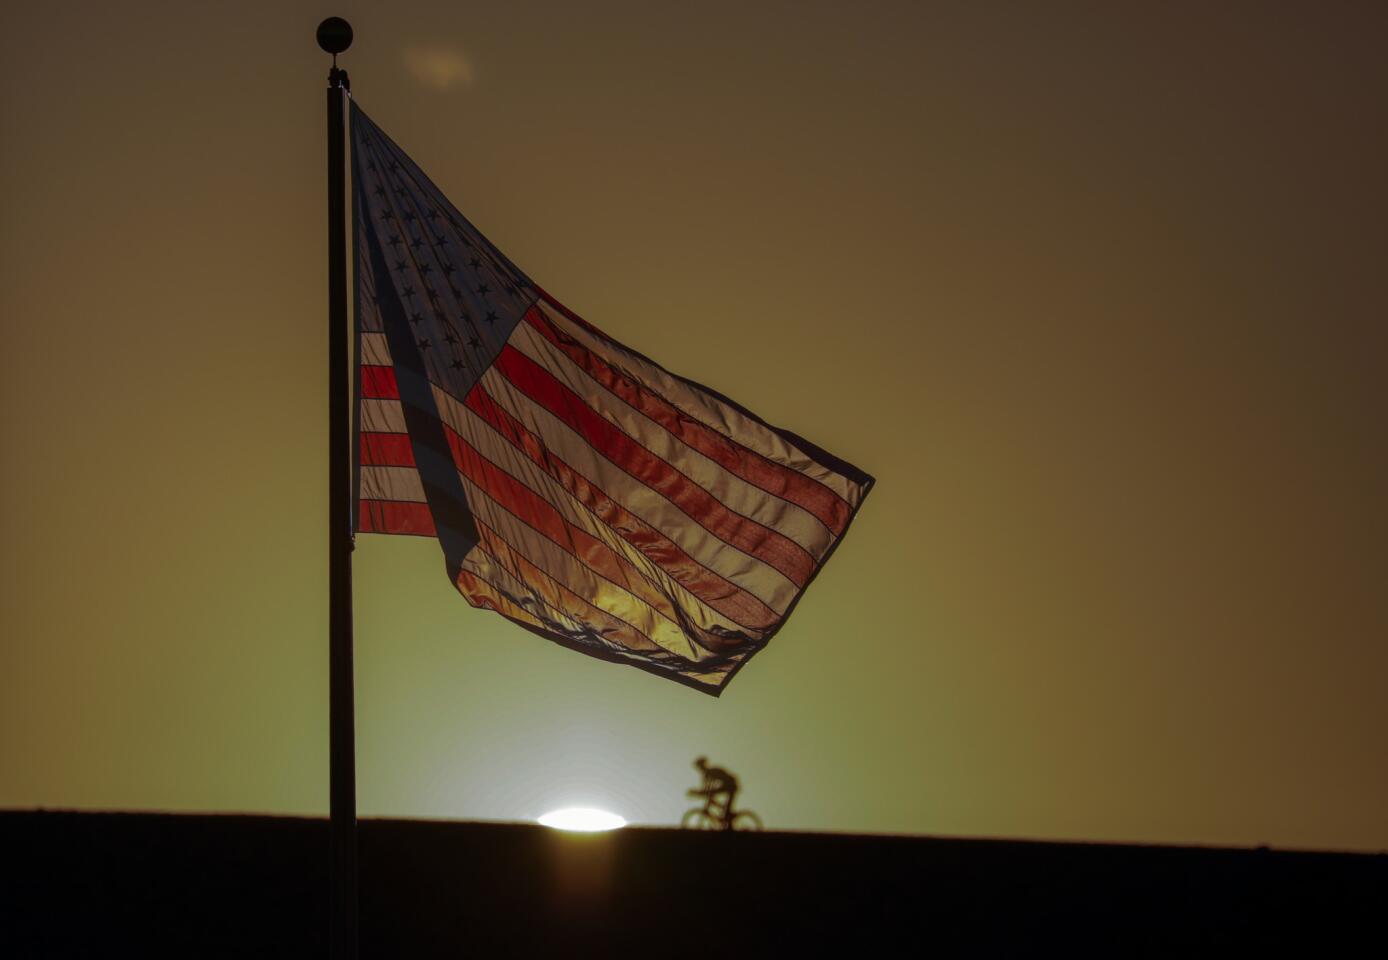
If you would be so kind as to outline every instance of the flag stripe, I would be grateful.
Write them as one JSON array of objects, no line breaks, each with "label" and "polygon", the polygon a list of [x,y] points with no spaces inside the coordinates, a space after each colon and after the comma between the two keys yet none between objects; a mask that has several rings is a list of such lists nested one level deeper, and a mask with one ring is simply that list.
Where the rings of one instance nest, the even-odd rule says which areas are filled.
[{"label": "flag stripe", "polygon": [[366,499],[420,502],[427,502],[423,483],[417,470],[407,467],[364,466],[360,470],[360,498]]},{"label": "flag stripe", "polygon": [[399,399],[399,390],[393,366],[383,366],[362,364],[360,368],[361,378],[360,383],[361,397],[369,399]]},{"label": "flag stripe", "polygon": [[408,535],[436,536],[436,529],[429,509],[426,503],[361,499],[359,503],[358,518],[358,527],[361,532]]},{"label": "flag stripe", "polygon": [[811,513],[835,535],[841,533],[851,509],[849,504],[826,486],[738,443],[678,410],[650,388],[614,369],[604,360],[555,325],[538,309],[532,307],[523,320],[565,354],[596,382],[627,404],[670,432],[673,436],[766,493],[795,504]]},{"label": "flag stripe", "polygon": [[361,465],[409,467],[416,465],[408,434],[382,433],[362,431],[359,435],[359,453]]},{"label": "flag stripe", "polygon": [[542,299],[536,304],[549,319],[599,356],[613,357],[616,366],[633,371],[642,382],[684,413],[717,432],[736,437],[756,437],[767,457],[818,481],[854,506],[861,502],[867,483],[842,472],[835,458],[825,457],[834,462],[828,465],[816,458],[815,452],[801,447],[813,447],[799,438],[792,440],[786,431],[773,428],[725,398],[720,398],[710,389],[696,385],[669,372],[655,362],[615,340],[565,307],[552,297],[541,292]]},{"label": "flag stripe", "polygon": [[387,339],[383,333],[375,333],[363,332],[360,336],[360,353],[359,362],[368,365],[390,366],[392,362]]},{"label": "flag stripe", "polygon": [[598,520],[649,560],[698,601],[742,628],[759,631],[774,623],[779,615],[756,597],[698,562],[666,536],[612,499],[547,447],[486,391],[485,380],[468,394],[466,405],[552,478]]},{"label": "flag stripe", "polygon": [[365,399],[361,401],[361,429],[368,432],[407,434],[405,416],[401,403],[397,400]]},{"label": "flag stripe", "polygon": [[607,423],[646,450],[653,457],[674,469],[733,513],[778,534],[801,548],[808,563],[833,542],[833,535],[819,519],[800,506],[771,495],[686,444],[663,427],[602,387],[560,350],[527,323],[516,329],[509,343],[560,382]]},{"label": "flag stripe", "polygon": [[525,354],[508,344],[498,356],[495,365],[507,379],[566,423],[607,459],[670,501],[692,519],[726,543],[775,567],[798,587],[803,587],[814,570],[814,561],[805,549],[786,537],[730,510],[711,494],[596,413],[580,397]]}]

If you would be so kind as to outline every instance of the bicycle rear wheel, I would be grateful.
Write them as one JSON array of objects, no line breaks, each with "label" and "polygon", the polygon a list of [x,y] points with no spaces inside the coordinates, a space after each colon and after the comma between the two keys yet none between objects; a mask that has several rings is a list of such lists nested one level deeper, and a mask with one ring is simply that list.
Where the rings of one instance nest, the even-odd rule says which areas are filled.
[{"label": "bicycle rear wheel", "polygon": [[720,823],[703,808],[692,808],[684,814],[681,823],[682,829],[699,830],[715,830],[720,828]]}]

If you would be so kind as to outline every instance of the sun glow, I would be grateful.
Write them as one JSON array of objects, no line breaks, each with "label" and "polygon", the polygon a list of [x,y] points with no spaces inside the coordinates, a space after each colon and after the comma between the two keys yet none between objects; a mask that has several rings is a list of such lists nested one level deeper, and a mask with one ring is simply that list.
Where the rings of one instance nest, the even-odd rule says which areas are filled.
[{"label": "sun glow", "polygon": [[595,808],[575,808],[561,809],[549,812],[539,817],[537,822],[548,827],[561,830],[577,832],[599,832],[617,829],[626,826],[625,819],[613,813]]}]

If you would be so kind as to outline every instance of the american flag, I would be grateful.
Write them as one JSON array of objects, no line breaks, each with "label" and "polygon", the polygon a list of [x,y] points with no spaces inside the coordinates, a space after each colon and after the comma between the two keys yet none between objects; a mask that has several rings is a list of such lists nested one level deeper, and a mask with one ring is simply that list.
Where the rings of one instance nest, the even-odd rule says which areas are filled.
[{"label": "american flag", "polygon": [[551,640],[594,656],[640,667],[715,695],[776,632],[843,536],[874,481],[868,474],[617,342],[570,311],[536,285],[466,220],[401,149],[353,103],[351,122],[359,374],[357,531],[438,538],[453,582],[471,605],[490,609]]}]

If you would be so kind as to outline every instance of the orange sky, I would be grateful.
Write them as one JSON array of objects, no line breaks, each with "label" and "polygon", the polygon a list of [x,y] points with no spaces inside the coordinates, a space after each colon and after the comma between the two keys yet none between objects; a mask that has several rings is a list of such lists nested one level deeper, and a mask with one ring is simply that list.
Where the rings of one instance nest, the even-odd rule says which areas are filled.
[{"label": "orange sky", "polygon": [[849,536],[775,641],[715,700],[666,681],[563,651],[463,602],[429,541],[364,537],[356,550],[359,794],[363,814],[512,819],[583,801],[655,824],[678,820],[701,752],[740,774],[745,800],[774,828],[1375,849],[1388,848],[1386,523],[1388,363],[1384,329],[1388,146],[1382,4],[846,4],[398,3],[162,3],[12,8],[0,33],[0,236],[5,515],[0,529],[0,806],[327,812],[324,72],[312,30],[329,13],[352,20],[358,41],[344,59],[358,100],[498,246],[555,296],[620,339],[872,472],[879,481]]}]

